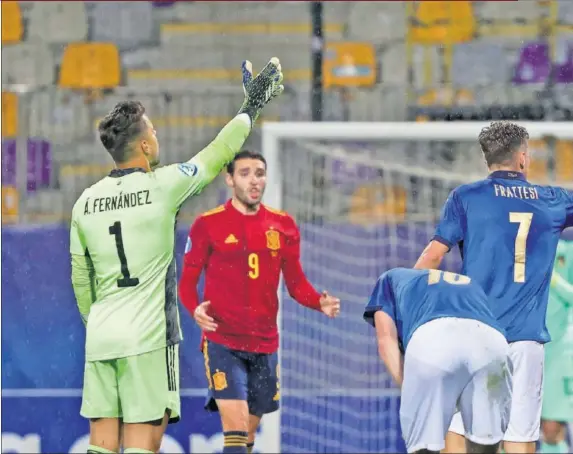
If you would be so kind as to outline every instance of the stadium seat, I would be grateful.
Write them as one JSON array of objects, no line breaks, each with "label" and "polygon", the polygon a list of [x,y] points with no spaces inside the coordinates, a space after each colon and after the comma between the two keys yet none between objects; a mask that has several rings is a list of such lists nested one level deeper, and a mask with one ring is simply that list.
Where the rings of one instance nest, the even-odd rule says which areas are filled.
[{"label": "stadium seat", "polygon": [[545,141],[541,140],[529,140],[529,147],[532,156],[528,177],[537,182],[547,182],[548,176],[548,164],[549,150]]},{"label": "stadium seat", "polygon": [[540,8],[537,1],[519,1],[512,4],[510,8],[501,2],[490,2],[480,1],[475,3],[475,15],[480,20],[488,22],[503,22],[505,25],[518,22],[522,23],[530,21],[534,21],[539,18],[540,12]]},{"label": "stadium seat", "polygon": [[150,43],[153,37],[153,5],[149,2],[95,2],[93,8],[92,19],[91,37],[93,41],[106,42],[112,42],[121,49],[127,49],[143,45]]},{"label": "stadium seat", "polygon": [[417,104],[421,106],[455,106],[472,104],[476,101],[471,90],[467,89],[456,89],[445,87],[437,89],[432,89],[419,96]]},{"label": "stadium seat", "polygon": [[62,44],[75,41],[82,41],[87,38],[88,30],[88,20],[85,7],[84,2],[78,1],[54,2],[56,1],[34,1],[29,13],[28,32],[28,39],[57,44]]},{"label": "stadium seat", "polygon": [[[344,16],[339,20],[346,22],[349,34],[355,40],[372,42],[375,45],[386,45],[404,40],[406,32],[405,2],[364,2],[356,2],[347,6],[348,10]],[[327,4],[326,10],[328,11],[332,5],[342,4],[346,2],[332,2]]]},{"label": "stadium seat", "polygon": [[406,213],[407,198],[406,191],[401,187],[387,187],[379,184],[368,184],[359,186],[352,195],[350,203],[349,218],[352,223],[361,224],[384,221],[394,221],[403,219]]},{"label": "stadium seat", "polygon": [[[475,40],[470,42],[456,44],[453,48],[451,74],[451,81],[456,86],[466,86],[470,87],[479,86],[485,86],[493,83],[502,84],[507,84],[507,76],[510,70],[507,57],[502,42],[496,42]],[[496,61],[495,65],[490,63]]]},{"label": "stadium seat", "polygon": [[16,94],[8,92],[2,92],[1,98],[2,100],[2,138],[7,137],[15,137],[18,133],[18,98]]},{"label": "stadium seat", "polygon": [[2,29],[2,35],[1,40],[3,45],[20,42],[23,34],[23,30],[21,12],[19,5],[17,1],[1,1]]},{"label": "stadium seat", "polygon": [[120,84],[121,76],[121,68],[119,52],[116,46],[111,43],[70,43],[66,48],[63,55],[60,72],[59,85],[65,88],[77,89],[98,88],[112,88]]},{"label": "stadium seat", "polygon": [[419,2],[414,14],[409,31],[409,38],[413,44],[428,45],[436,45],[448,43],[454,44],[471,40],[473,38],[476,28],[476,23],[473,13],[472,2],[468,1],[434,1],[432,2]]},{"label": "stadium seat", "polygon": [[52,84],[54,80],[54,60],[52,52],[47,44],[40,42],[23,42],[12,45],[3,47],[2,52],[2,84],[14,84],[25,85],[31,88],[42,86],[48,86]]},{"label": "stadium seat", "polygon": [[336,87],[370,87],[374,85],[376,81],[376,58],[374,46],[372,44],[364,42],[330,42],[326,44],[323,67],[324,81],[325,88]]},{"label": "stadium seat", "polygon": [[[311,42],[311,25],[306,18],[304,21],[289,23],[266,22],[260,23],[253,22],[247,23],[238,23],[234,22],[224,23],[220,22],[186,23],[163,23],[160,28],[160,39],[162,45],[181,44],[188,45],[192,42],[194,46],[219,46],[231,43],[240,37],[246,49],[250,43],[256,44],[263,40],[268,43],[276,44],[287,41],[291,44]],[[323,32],[332,40],[342,39],[344,27],[339,23],[325,23]]]},{"label": "stadium seat", "polygon": [[75,194],[79,196],[83,190],[97,182],[113,169],[113,165],[109,164],[105,165],[91,164],[82,164],[76,165],[70,164],[68,165],[64,165],[60,168],[59,179],[61,190],[68,194]]},{"label": "stadium seat", "polygon": [[6,185],[2,185],[2,223],[12,223],[16,222],[18,217],[19,211],[19,195],[18,190],[14,186]]},{"label": "stadium seat", "polygon": [[549,46],[546,42],[541,41],[524,43],[519,53],[519,57],[515,68],[512,82],[517,85],[528,84],[535,84],[544,83],[550,75],[552,69],[552,65]]},{"label": "stadium seat", "polygon": [[556,178],[558,182],[566,182],[570,183],[573,182],[573,142],[569,141],[558,141],[556,145]]},{"label": "stadium seat", "polygon": [[58,145],[67,145],[72,142],[93,137],[94,132],[90,108],[81,96],[64,89],[58,89],[54,87],[48,90],[40,90],[27,95],[27,104],[30,113],[27,119],[27,134],[34,137],[43,137]]}]

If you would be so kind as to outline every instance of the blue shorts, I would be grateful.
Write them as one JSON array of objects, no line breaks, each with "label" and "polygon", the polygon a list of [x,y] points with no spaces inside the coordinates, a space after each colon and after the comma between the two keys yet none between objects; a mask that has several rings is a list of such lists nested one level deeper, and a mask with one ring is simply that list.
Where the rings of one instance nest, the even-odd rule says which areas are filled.
[{"label": "blue shorts", "polygon": [[279,407],[280,392],[278,376],[279,372],[278,357],[277,353],[268,354],[247,352],[231,349],[225,346],[208,341],[206,341],[203,350],[209,390],[205,408],[209,411],[218,411],[216,400],[245,400],[248,404],[250,415],[260,416],[276,411]]}]

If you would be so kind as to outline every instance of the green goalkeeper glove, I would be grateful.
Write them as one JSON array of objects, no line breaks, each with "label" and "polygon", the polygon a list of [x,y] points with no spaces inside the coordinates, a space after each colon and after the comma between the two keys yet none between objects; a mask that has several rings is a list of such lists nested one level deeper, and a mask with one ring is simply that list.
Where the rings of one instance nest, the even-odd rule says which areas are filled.
[{"label": "green goalkeeper glove", "polygon": [[258,75],[253,78],[252,67],[252,63],[247,60],[242,63],[242,73],[243,89],[245,96],[244,102],[238,113],[247,113],[251,119],[251,126],[255,122],[264,106],[273,99],[277,97],[283,92],[284,88],[282,84],[283,76],[280,63],[278,58],[273,57]]}]

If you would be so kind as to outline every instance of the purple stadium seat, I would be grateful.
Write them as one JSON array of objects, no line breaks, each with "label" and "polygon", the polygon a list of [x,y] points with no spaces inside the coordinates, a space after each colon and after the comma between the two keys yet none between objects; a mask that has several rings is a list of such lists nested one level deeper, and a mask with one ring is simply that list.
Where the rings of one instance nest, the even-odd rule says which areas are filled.
[{"label": "purple stadium seat", "polygon": [[[28,192],[33,192],[41,188],[49,187],[51,180],[52,159],[51,158],[51,146],[49,142],[42,139],[28,139],[27,144],[27,188]],[[2,178],[3,184],[17,186],[17,144],[15,140],[2,140]]]},{"label": "purple stadium seat", "polygon": [[546,81],[551,71],[551,65],[549,49],[546,43],[536,42],[531,42],[526,44],[521,48],[519,60],[515,68],[513,79],[513,83],[518,85],[529,84],[542,83]]},{"label": "purple stadium seat", "polygon": [[556,64],[554,73],[555,83],[562,84],[568,84],[573,83],[573,42],[567,44],[567,54],[565,62],[562,64]]}]

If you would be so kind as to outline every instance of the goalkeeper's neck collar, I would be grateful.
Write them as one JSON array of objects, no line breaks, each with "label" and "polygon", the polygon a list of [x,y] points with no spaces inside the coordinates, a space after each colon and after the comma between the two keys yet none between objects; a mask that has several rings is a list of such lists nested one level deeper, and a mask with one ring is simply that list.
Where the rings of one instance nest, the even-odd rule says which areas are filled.
[{"label": "goalkeeper's neck collar", "polygon": [[129,174],[137,172],[141,172],[146,173],[145,169],[137,167],[132,167],[134,168],[128,168],[122,169],[116,168],[114,169],[109,173],[109,177],[116,178],[122,177]]},{"label": "goalkeeper's neck collar", "polygon": [[495,171],[491,173],[488,177],[488,178],[493,179],[501,179],[516,180],[527,181],[524,174],[519,172],[502,170],[498,170],[500,171]]}]

